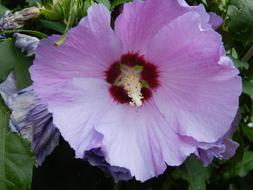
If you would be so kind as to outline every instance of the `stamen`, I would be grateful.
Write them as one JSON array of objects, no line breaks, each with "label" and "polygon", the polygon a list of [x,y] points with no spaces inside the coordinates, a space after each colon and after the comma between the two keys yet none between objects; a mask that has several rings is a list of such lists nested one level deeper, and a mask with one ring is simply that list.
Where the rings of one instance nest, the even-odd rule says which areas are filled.
[{"label": "stamen", "polygon": [[128,95],[131,99],[130,105],[132,105],[141,106],[143,102],[142,99],[145,97],[143,97],[141,92],[142,86],[141,81],[140,83],[139,77],[134,74],[130,74],[123,77],[122,81],[124,88],[126,91]]}]

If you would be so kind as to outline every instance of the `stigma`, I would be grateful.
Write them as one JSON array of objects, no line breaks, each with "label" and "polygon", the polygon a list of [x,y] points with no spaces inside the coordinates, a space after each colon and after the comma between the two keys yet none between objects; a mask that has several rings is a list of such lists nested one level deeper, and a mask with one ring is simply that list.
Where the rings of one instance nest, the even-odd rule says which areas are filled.
[{"label": "stigma", "polygon": [[138,107],[142,105],[143,103],[142,99],[144,98],[141,92],[142,88],[142,85],[139,78],[136,74],[131,74],[124,76],[122,79],[123,86],[125,90],[126,91],[128,96],[131,100],[129,103],[131,105],[136,106]]}]

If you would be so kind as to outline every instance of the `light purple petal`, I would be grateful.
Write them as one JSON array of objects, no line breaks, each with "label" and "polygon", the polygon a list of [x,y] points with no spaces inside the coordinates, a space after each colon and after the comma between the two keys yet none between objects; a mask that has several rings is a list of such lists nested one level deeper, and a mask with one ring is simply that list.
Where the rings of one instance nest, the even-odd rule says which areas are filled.
[{"label": "light purple petal", "polygon": [[233,65],[230,59],[224,56],[221,39],[219,35],[212,29],[204,29],[201,27],[199,15],[194,12],[189,12],[176,19],[162,29],[156,35],[150,42],[144,52],[148,60],[159,66],[161,87],[157,89],[154,98],[159,109],[164,116],[169,120],[173,122],[172,128],[180,134],[192,137],[201,142],[215,142],[227,132],[236,114],[239,101],[239,96],[241,93],[241,78],[238,76],[239,72]]},{"label": "light purple petal", "polygon": [[132,51],[133,52],[138,52],[142,50],[142,49],[149,40],[154,35],[164,26],[169,23],[174,19],[183,14],[190,11],[193,11],[202,16],[200,18],[203,22],[208,24],[209,16],[206,12],[203,5],[195,6],[188,6],[184,0],[152,0],[140,1],[136,0],[136,1],[129,3],[125,3],[122,14],[117,17],[115,24],[115,30],[118,35],[122,41],[124,46],[124,52]]},{"label": "light purple petal", "polygon": [[210,18],[209,22],[212,26],[214,29],[220,28],[219,27],[221,24],[222,26],[223,21],[221,17],[215,13],[214,12],[210,12],[209,14]]},{"label": "light purple petal", "polygon": [[[99,153],[95,150],[99,150],[102,145],[103,135],[97,132],[94,128],[100,122],[99,118],[103,117],[104,113],[109,110],[112,102],[113,101],[109,94],[109,87],[107,83],[102,80],[95,79],[81,78],[75,78],[70,85],[74,85],[71,87],[69,86],[59,92],[64,93],[69,96],[76,97],[70,102],[61,102],[61,99],[52,101],[49,102],[49,109],[53,114],[54,118],[54,122],[58,127],[60,131],[64,138],[68,141],[70,145],[75,151],[77,158],[83,158],[87,160],[90,164],[98,167],[107,172],[111,174],[116,181],[121,180],[127,180],[132,177],[127,169],[118,166],[110,165],[106,162],[103,156],[103,153],[97,154]],[[69,119],[74,117],[74,120]],[[68,89],[73,89],[69,91]]]},{"label": "light purple petal", "polygon": [[106,160],[109,164],[129,169],[131,173],[137,180],[144,181],[152,177],[160,175],[166,168],[166,163],[171,166],[180,165],[190,153],[194,152],[196,148],[196,141],[190,138],[179,136],[170,129],[169,125],[158,112],[157,108],[151,104],[147,103],[140,108],[137,108],[126,105],[116,105],[111,106],[111,109],[106,112],[96,127],[96,130],[104,136],[102,150],[104,153]]},{"label": "light purple petal", "polygon": [[[60,37],[58,36],[53,36],[41,41],[38,48],[34,63],[30,70],[32,76],[34,89],[42,96],[44,101],[60,94],[56,90],[64,87],[65,83],[75,77],[94,77],[104,79],[105,72],[108,68],[110,64],[119,58],[122,50],[120,42],[110,27],[110,12],[102,5],[93,5],[88,10],[88,16],[82,19],[79,26],[70,30],[66,39],[63,44],[59,46],[55,46],[54,42]],[[42,85],[47,90],[41,89]],[[40,89],[36,87],[40,85]]]},{"label": "light purple petal", "polygon": [[76,152],[76,158],[83,158],[85,151],[92,149],[97,148],[101,146],[102,137],[95,129],[94,131],[94,126],[99,122],[98,118],[102,117],[107,110],[110,109],[110,103],[113,101],[109,94],[109,85],[105,81],[97,79],[79,78],[75,78],[66,87],[62,89],[58,89],[59,93],[63,93],[67,96],[72,97],[72,100],[66,101],[60,98],[56,98],[48,102],[49,111],[53,113],[53,120],[54,124],[58,127],[63,137],[68,141],[70,145]]},{"label": "light purple petal", "polygon": [[115,166],[111,166],[111,165],[107,163],[102,152],[99,148],[98,148],[85,152],[85,154],[84,159],[86,160],[93,166],[99,167],[100,169],[109,174],[114,178],[115,182],[119,182],[120,180],[125,181],[126,181],[132,178],[131,174],[129,170],[125,168]]},{"label": "light purple petal", "polygon": [[226,160],[230,158],[234,155],[236,151],[239,146],[239,144],[230,139],[232,135],[236,128],[237,127],[238,127],[240,119],[240,115],[239,110],[228,132],[220,139],[217,142],[213,143],[200,143],[198,149],[195,153],[197,156],[203,163],[206,166],[211,163],[214,158],[215,157],[222,160]]}]

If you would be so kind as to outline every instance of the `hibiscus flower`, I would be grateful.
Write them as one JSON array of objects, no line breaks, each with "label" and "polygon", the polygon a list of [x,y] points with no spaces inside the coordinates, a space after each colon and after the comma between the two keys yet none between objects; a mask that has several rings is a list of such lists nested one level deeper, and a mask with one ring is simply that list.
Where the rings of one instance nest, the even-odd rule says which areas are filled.
[{"label": "hibiscus flower", "polygon": [[94,150],[104,157],[104,162],[113,167],[126,169],[138,180],[143,181],[163,173],[167,166],[179,166],[192,153],[196,152],[200,145],[217,142],[228,132],[238,109],[239,96],[241,92],[241,79],[238,75],[239,71],[235,68],[232,61],[226,56],[221,37],[211,26],[208,14],[202,6],[189,6],[182,0],[147,0],[133,2],[125,4],[122,12],[115,21],[115,28],[111,28],[111,19],[109,10],[101,4],[91,6],[88,10],[88,15],[80,21],[79,25],[70,30],[64,43],[58,47],[53,44],[61,36],[55,35],[41,41],[37,49],[34,63],[30,70],[33,81],[33,87],[53,115],[53,122],[64,138],[74,150],[77,158],[87,158],[87,152]]}]

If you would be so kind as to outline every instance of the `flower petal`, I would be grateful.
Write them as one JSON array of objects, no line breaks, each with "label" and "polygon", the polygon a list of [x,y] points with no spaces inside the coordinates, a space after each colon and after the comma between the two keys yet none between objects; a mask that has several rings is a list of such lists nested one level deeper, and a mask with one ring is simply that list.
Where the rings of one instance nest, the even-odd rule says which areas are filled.
[{"label": "flower petal", "polygon": [[[180,59],[189,63],[199,61],[197,62],[203,61],[204,63],[207,59],[210,62],[218,62],[222,51],[222,45],[221,36],[213,30],[212,30],[211,26],[208,28],[203,28],[203,25],[201,23],[201,17],[198,13],[190,11],[178,17],[168,24],[166,25],[153,37],[142,51],[146,59],[157,65],[163,65],[169,68],[173,67],[181,69],[178,59]],[[182,67],[186,67],[183,64]],[[162,71],[163,68],[159,69]]]},{"label": "flower petal", "polygon": [[118,35],[123,43],[125,53],[130,51],[137,52],[141,50],[149,40],[154,35],[164,26],[169,23],[174,19],[179,16],[189,11],[194,11],[198,12],[203,20],[207,23],[209,19],[209,16],[206,12],[203,5],[195,6],[190,6],[183,0],[153,0],[139,1],[137,0],[133,2],[125,4],[122,14],[117,17],[115,24],[115,30]]},{"label": "flower petal", "polygon": [[210,12],[209,14],[210,18],[209,24],[210,23],[214,29],[216,29],[220,27],[221,24],[222,26],[223,21],[221,17],[215,13],[214,12]]},{"label": "flower petal", "polygon": [[173,21],[162,29],[150,42],[145,51],[146,58],[159,66],[160,72],[160,76],[159,80],[161,85],[154,94],[155,101],[162,114],[169,120],[173,120],[174,125],[172,126],[179,134],[192,137],[201,142],[215,142],[225,134],[230,127],[237,111],[239,98],[241,91],[241,79],[238,75],[238,71],[233,65],[232,61],[227,57],[223,56],[223,50],[220,36],[210,28],[202,29],[200,22],[200,16],[194,12],[189,12]]},{"label": "flower petal", "polygon": [[63,93],[67,96],[71,96],[73,99],[66,101],[66,99],[58,98],[53,99],[48,102],[48,108],[51,113],[53,113],[53,123],[57,126],[65,140],[69,142],[70,146],[76,151],[76,158],[83,158],[85,151],[95,148],[99,147],[102,140],[102,135],[97,132],[94,127],[99,120],[98,118],[102,117],[103,115],[109,107],[111,102],[113,101],[109,93],[109,85],[105,81],[97,79],[87,78],[75,78],[71,81],[63,89],[59,89],[59,93]]},{"label": "flower petal", "polygon": [[139,108],[133,107],[123,104],[116,104],[110,107],[112,108],[106,112],[96,127],[96,130],[103,135],[102,151],[103,151],[107,162],[112,165],[129,169],[132,175],[138,180],[143,181],[163,173],[166,168],[166,163],[171,166],[180,165],[190,153],[194,152],[196,148],[196,141],[190,138],[179,136],[170,129],[167,121],[163,119],[156,107],[151,102],[146,104]]},{"label": "flower petal", "polygon": [[107,173],[108,173],[113,177],[115,182],[119,182],[121,180],[126,181],[132,178],[132,177],[128,169],[120,167],[114,166],[112,166],[105,161],[103,153],[100,149],[101,148],[96,148],[98,149],[93,149],[89,151],[85,152],[85,158],[83,159],[87,160],[92,166],[100,167],[99,168]]},{"label": "flower petal", "polygon": [[214,157],[218,157],[217,158],[222,160],[226,160],[230,158],[234,155],[236,151],[239,146],[239,144],[234,141],[231,139],[230,139],[235,130],[239,125],[240,118],[240,114],[239,109],[237,113],[237,114],[232,124],[230,129],[227,132],[224,137],[223,137],[216,142],[214,143],[202,143],[200,142],[197,150],[195,153],[195,154],[203,163],[206,166],[211,163]]},{"label": "flower petal", "polygon": [[41,41],[36,52],[36,57],[33,65],[30,70],[34,84],[34,88],[39,94],[43,100],[50,99],[50,97],[54,96],[55,89],[63,87],[66,81],[70,80],[74,77],[87,77],[104,78],[105,72],[109,65],[119,58],[121,54],[121,43],[115,35],[110,26],[110,12],[102,5],[94,5],[88,9],[88,16],[81,20],[78,26],[70,30],[65,42],[59,46],[55,46],[55,42],[60,36],[53,36]]}]

